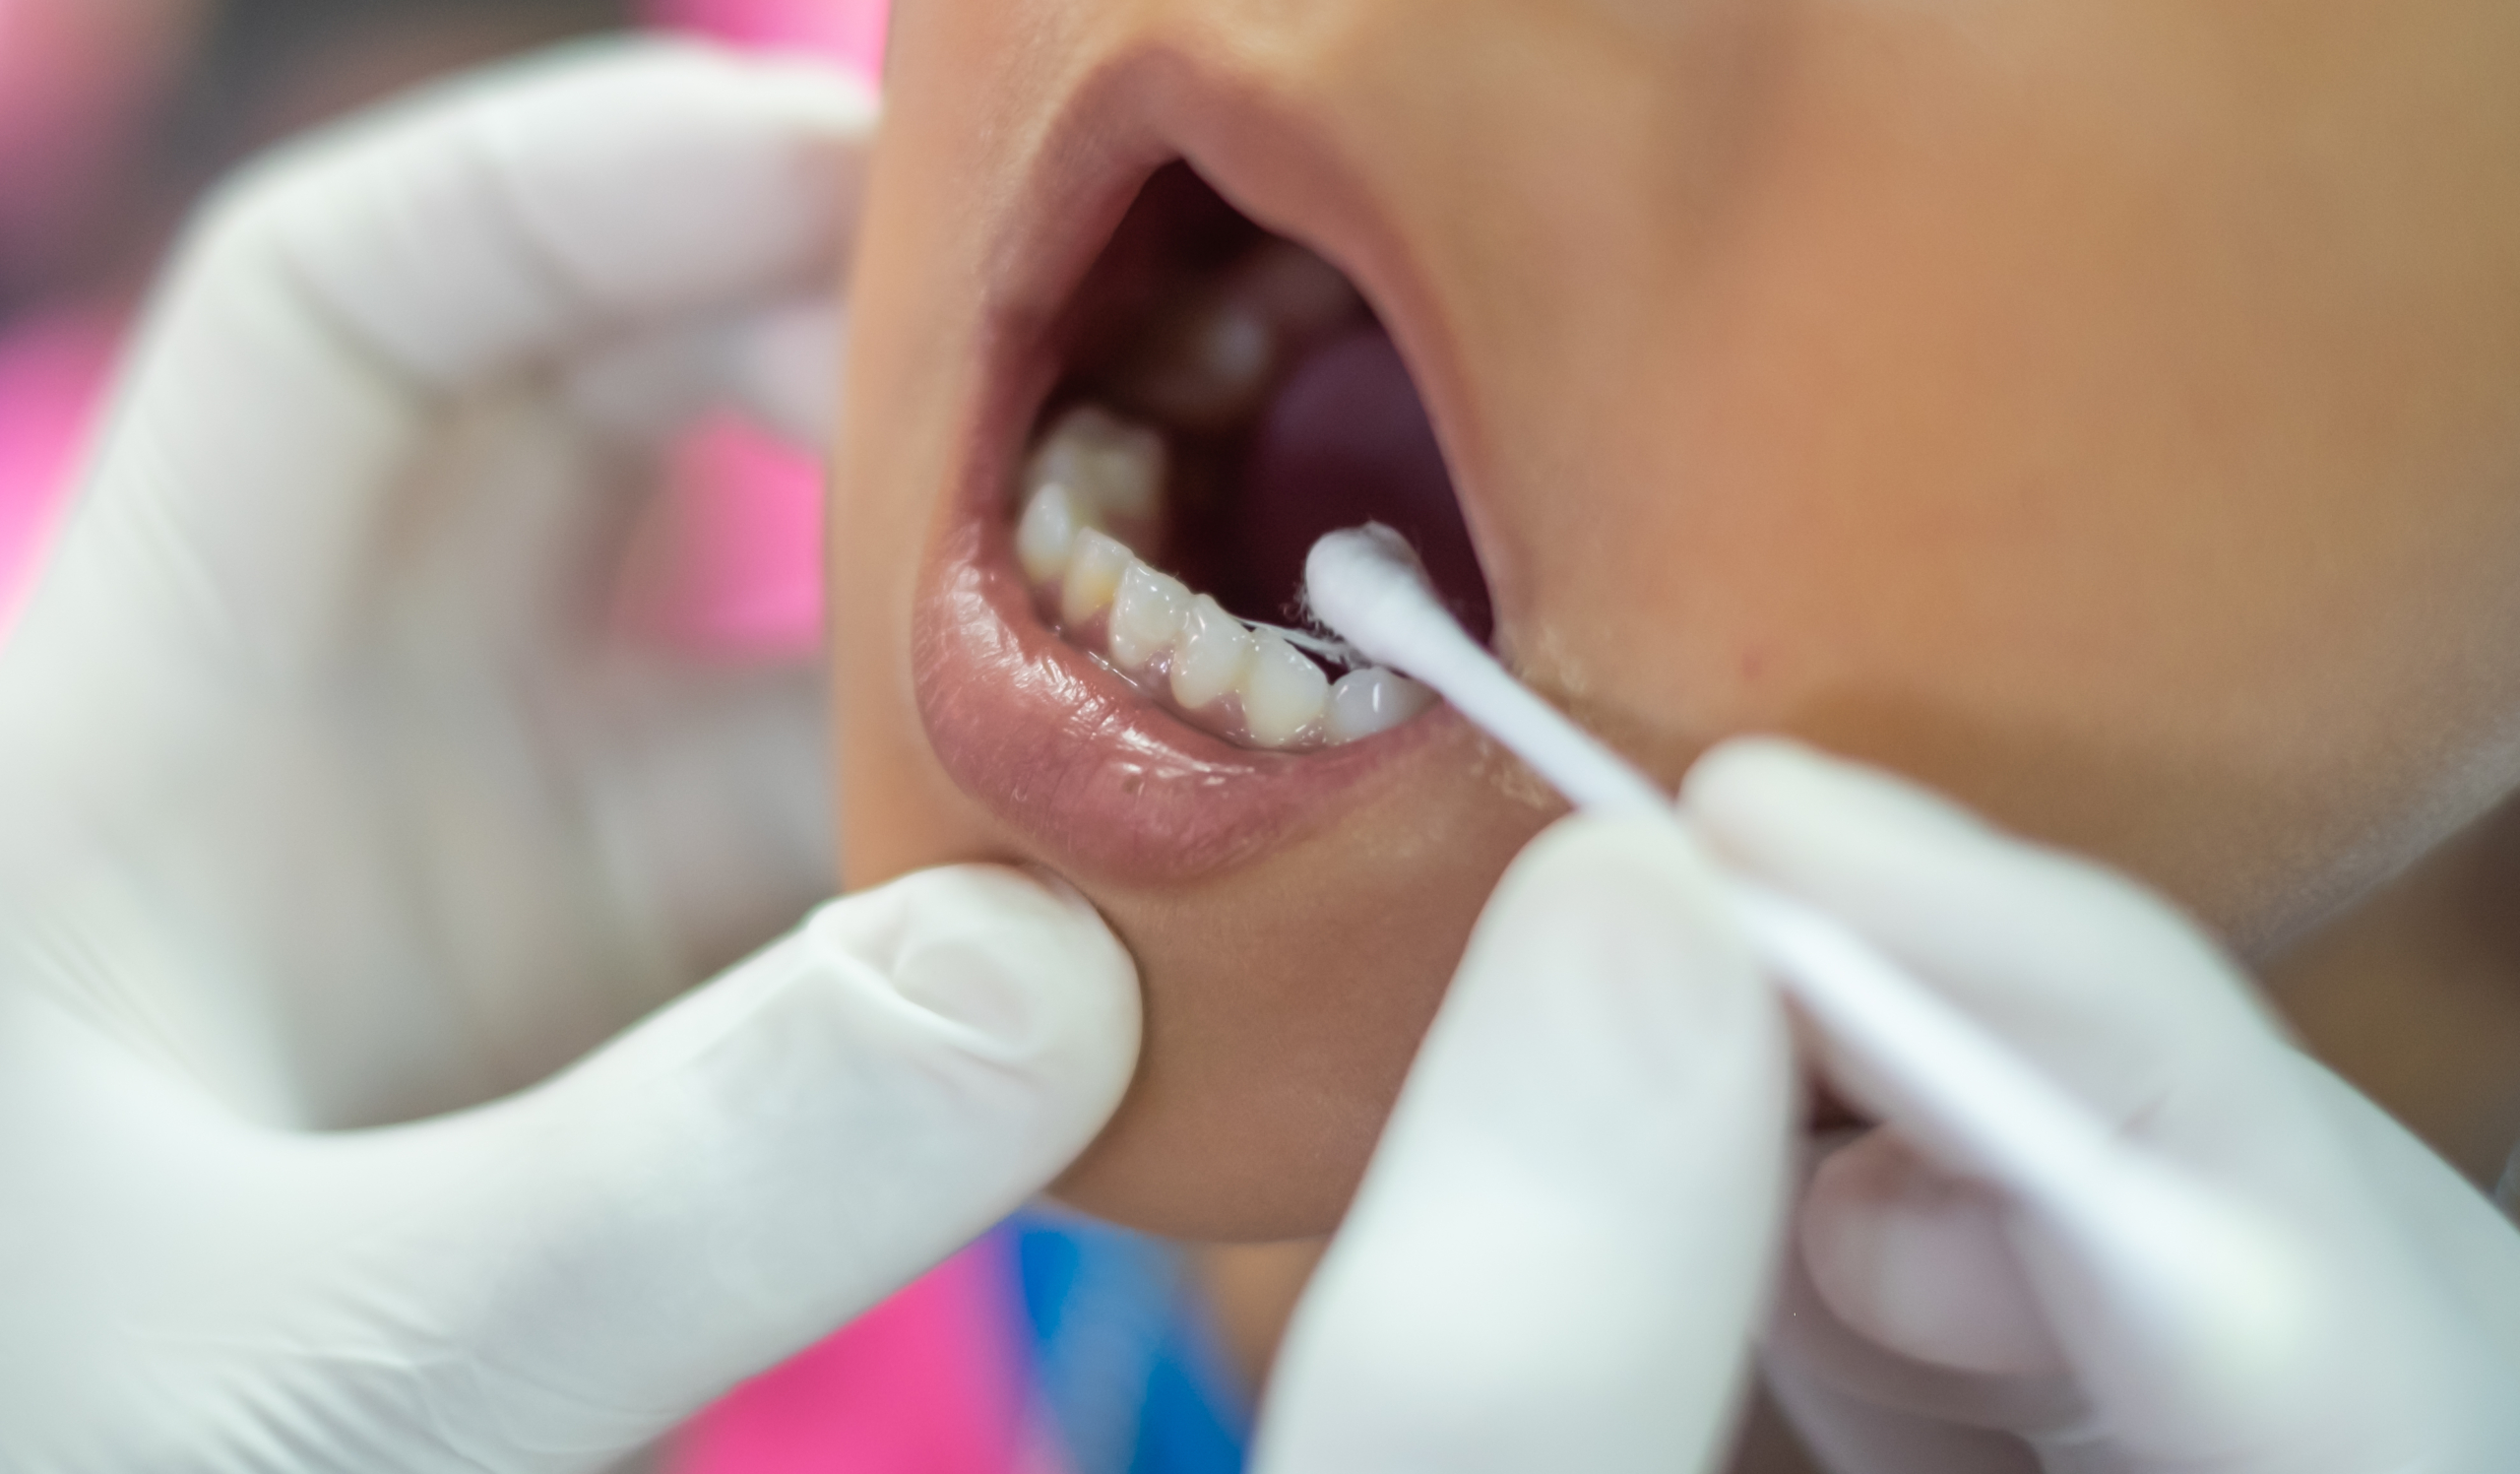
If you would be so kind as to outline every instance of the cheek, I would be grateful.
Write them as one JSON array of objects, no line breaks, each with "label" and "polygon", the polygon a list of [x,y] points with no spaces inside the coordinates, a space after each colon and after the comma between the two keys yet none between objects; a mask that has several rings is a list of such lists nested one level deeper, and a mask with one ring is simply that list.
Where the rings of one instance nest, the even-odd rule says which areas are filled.
[{"label": "cheek", "polygon": [[1939,72],[1883,89],[1836,76],[1777,104],[1796,118],[1724,203],[1715,243],[1658,278],[1606,282],[1558,272],[1571,301],[1546,321],[1600,321],[1614,291],[1631,327],[1576,348],[1547,338],[1480,346],[1481,361],[1555,364],[1549,376],[1492,376],[1480,410],[1509,453],[1486,489],[1515,576],[1498,584],[1500,629],[1521,667],[1668,774],[1730,732],[1783,729],[1912,772],[2032,833],[2101,855],[2163,884],[2248,946],[2273,945],[2481,809],[2510,783],[2515,683],[2488,637],[2520,624],[2520,508],[2509,495],[2511,341],[2484,353],[2488,284],[2444,259],[2389,276],[2304,246],[2306,205],[2257,180],[2300,171],[2242,122],[2210,118],[2177,150],[2126,117],[2057,117]]},{"label": "cheek", "polygon": [[1825,393],[1784,415],[1772,404],[1726,404],[1721,381],[1686,409],[1645,398],[1627,411],[1663,440],[1664,470],[1626,482],[1656,490],[1603,496],[1598,516],[1535,530],[1529,579],[1501,621],[1517,664],[1607,735],[1673,779],[1706,744],[1741,731],[1789,732],[1931,782],[2015,828],[2117,863],[2168,888],[2246,946],[2274,943],[2478,810],[2507,782],[2509,691],[2473,679],[2475,631],[2508,627],[2506,596],[2454,546],[2411,544],[2367,509],[2339,509],[2328,530],[2357,545],[2351,562],[2287,536],[2300,510],[2253,502],[2212,472],[2151,485],[2098,456],[2071,472],[1972,447],[1961,456],[1902,451],[1894,427],[1840,457],[1795,427],[1807,415],[1861,416],[1858,399]]}]

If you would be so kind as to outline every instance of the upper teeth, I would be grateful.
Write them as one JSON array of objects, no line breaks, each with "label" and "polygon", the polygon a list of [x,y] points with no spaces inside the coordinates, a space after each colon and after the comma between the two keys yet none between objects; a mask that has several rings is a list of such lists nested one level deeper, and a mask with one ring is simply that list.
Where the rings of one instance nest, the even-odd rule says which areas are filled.
[{"label": "upper teeth", "polygon": [[[1207,726],[1229,727],[1238,714],[1242,736],[1259,746],[1282,748],[1352,741],[1397,726],[1432,703],[1431,692],[1397,673],[1379,668],[1353,671],[1334,684],[1314,662],[1273,629],[1253,630],[1216,602],[1143,560],[1112,529],[1150,530],[1159,524],[1165,456],[1160,436],[1091,407],[1080,407],[1060,418],[1027,466],[1025,504],[1016,529],[1016,551],[1028,578],[1050,599],[1070,638],[1088,637],[1095,619],[1102,618],[1103,655],[1132,677],[1161,681],[1175,705]],[[1222,705],[1228,696],[1237,697],[1238,713]]]}]

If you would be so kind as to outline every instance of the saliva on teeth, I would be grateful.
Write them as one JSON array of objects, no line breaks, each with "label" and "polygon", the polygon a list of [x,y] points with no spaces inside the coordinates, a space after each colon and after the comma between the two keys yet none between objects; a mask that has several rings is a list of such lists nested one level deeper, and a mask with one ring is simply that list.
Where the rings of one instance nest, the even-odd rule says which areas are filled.
[{"label": "saliva on teeth", "polygon": [[1333,681],[1318,664],[1275,630],[1247,623],[1140,555],[1160,533],[1166,454],[1162,435],[1092,406],[1080,406],[1062,415],[1026,464],[1015,547],[1025,575],[1065,637],[1206,731],[1261,748],[1294,750],[1347,743],[1397,727],[1432,704],[1432,692],[1398,673],[1377,666],[1351,671]]}]

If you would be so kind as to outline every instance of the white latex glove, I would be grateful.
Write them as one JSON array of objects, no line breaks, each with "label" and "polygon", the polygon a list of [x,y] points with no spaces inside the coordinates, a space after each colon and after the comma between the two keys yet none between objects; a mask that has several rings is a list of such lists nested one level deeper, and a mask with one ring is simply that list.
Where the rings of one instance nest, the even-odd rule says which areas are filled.
[{"label": "white latex glove", "polygon": [[2520,1470],[2520,1233],[2444,1163],[2285,1039],[2236,968],[2170,906],[2101,867],[2013,840],[1916,787],[1779,741],[1719,748],[1690,775],[1683,806],[1720,854],[1848,921],[2087,1104],[2162,1156],[2291,1233],[2316,1292],[2265,1382],[2219,1397],[2149,1398],[2123,1323],[2082,1291],[2091,1278],[2068,1247],[1997,1189],[1951,1175],[1849,1073],[1832,1080],[1858,1107],[1890,1121],[1821,1161],[1797,1211],[1790,1272],[1767,1359],[1772,1384],[1814,1445],[1845,1474],[1950,1474],[2028,1469],[2123,1474],[2440,1474]]},{"label": "white latex glove", "polygon": [[[1866,932],[2063,1085],[2182,1167],[2294,1232],[2319,1290],[2284,1377],[2240,1402],[2128,1401],[2148,1380],[2073,1254],[1991,1188],[1940,1172],[1890,1125],[1827,1159],[1798,1209],[1767,1356],[1770,1382],[1831,1466],[1848,1474],[2478,1474],[2520,1467],[2520,1234],[2445,1165],[2280,1037],[2233,966],[2163,903],[2097,867],[2013,841],[1909,785],[1782,742],[1748,740],[1717,750],[1690,777],[1683,807],[1726,859],[1821,904]],[[1343,1231],[1292,1325],[1263,1424],[1259,1466],[1269,1474],[1361,1471],[1714,1470],[1770,1266],[1787,1096],[1780,1028],[1689,842],[1654,825],[1572,819],[1535,844],[1492,899]],[[1832,1076],[1860,1105],[1861,1080]]]},{"label": "white latex glove", "polygon": [[604,621],[612,563],[656,435],[759,357],[760,328],[836,278],[873,110],[862,90],[823,72],[653,43],[603,46],[465,81],[287,151],[225,191],[191,236],[151,313],[58,554],[0,660],[0,1469],[48,1471],[592,1469],[842,1322],[976,1233],[1051,1178],[1104,1120],[1132,1067],[1137,1018],[1132,964],[1083,903],[1001,868],[940,870],[842,902],[677,1002],[684,986],[792,923],[829,885],[821,697],[808,671],[703,671],[623,644]]},{"label": "white latex glove", "polygon": [[1577,817],[1553,827],[1519,858],[1485,910],[1348,1218],[1299,1309],[1274,1374],[1256,1453],[1262,1474],[1680,1474],[1722,1467],[1782,1222],[1792,1079],[1783,1012],[1758,978],[1703,858],[1675,825]]}]

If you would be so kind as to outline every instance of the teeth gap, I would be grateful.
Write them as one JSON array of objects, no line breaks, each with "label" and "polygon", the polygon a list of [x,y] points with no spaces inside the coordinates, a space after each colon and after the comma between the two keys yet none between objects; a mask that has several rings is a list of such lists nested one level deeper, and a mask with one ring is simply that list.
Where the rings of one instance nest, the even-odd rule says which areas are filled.
[{"label": "teeth gap", "polygon": [[1059,333],[1069,370],[1049,399],[1012,489],[1013,548],[1043,618],[1071,643],[1190,723],[1244,745],[1292,751],[1340,744],[1391,730],[1432,704],[1431,692],[1304,624],[1298,590],[1302,555],[1318,533],[1371,519],[1395,525],[1413,538],[1470,624],[1484,635],[1486,595],[1436,444],[1399,355],[1356,288],[1320,255],[1259,229],[1178,163],[1154,175],[1070,306]]},{"label": "teeth gap", "polygon": [[1270,631],[1325,666],[1344,671],[1363,668],[1372,664],[1355,647],[1332,633],[1284,626],[1254,620],[1246,622],[1256,629]]}]

